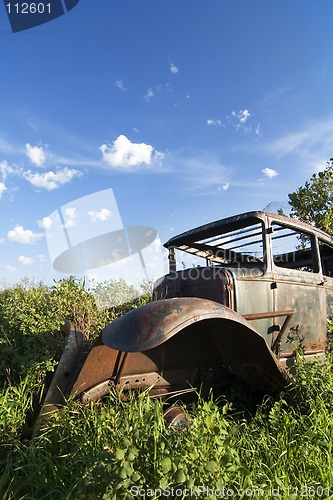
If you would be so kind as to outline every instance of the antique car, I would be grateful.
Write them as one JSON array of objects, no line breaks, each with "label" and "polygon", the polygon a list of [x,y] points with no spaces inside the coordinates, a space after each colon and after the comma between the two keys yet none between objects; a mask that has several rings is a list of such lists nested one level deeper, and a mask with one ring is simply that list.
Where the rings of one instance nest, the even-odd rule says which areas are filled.
[{"label": "antique car", "polygon": [[[68,395],[78,397],[85,402],[102,398],[113,387],[123,392],[134,389],[149,388],[151,397],[165,397],[174,394],[185,396],[190,389],[208,389],[216,384],[226,370],[258,389],[265,391],[279,390],[289,382],[297,351],[301,348],[307,361],[325,355],[327,332],[327,318],[332,315],[333,295],[333,239],[325,233],[311,226],[289,217],[257,211],[253,211],[206,224],[171,238],[164,246],[168,249],[169,273],[155,282],[152,302],[132,310],[103,329],[98,339],[82,362],[80,333],[72,329],[67,346],[46,398],[40,417],[60,406]],[[186,268],[183,261],[185,254],[189,257],[190,265]]]}]

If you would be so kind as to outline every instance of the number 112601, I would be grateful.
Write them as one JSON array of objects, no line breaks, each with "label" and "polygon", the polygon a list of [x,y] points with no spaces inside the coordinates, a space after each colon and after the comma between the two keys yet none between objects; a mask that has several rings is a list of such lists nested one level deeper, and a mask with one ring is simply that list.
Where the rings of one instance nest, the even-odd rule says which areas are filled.
[{"label": "number 112601", "polygon": [[44,4],[43,2],[35,3],[28,3],[26,2],[21,4],[17,3],[14,4],[10,3],[6,4],[6,9],[7,7],[8,14],[51,14],[51,3]]}]

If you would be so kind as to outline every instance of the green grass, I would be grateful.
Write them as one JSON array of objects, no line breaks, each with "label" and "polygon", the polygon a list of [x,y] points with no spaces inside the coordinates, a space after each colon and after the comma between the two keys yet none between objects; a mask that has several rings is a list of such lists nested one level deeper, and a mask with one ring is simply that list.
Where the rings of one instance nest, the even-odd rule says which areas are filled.
[{"label": "green grass", "polygon": [[[87,406],[70,402],[61,415],[53,418],[44,434],[31,441],[20,442],[17,434],[11,436],[12,450],[2,472],[0,483],[1,498],[133,498],[132,492],[178,488],[198,488],[204,485],[213,490],[227,488],[233,492],[259,489],[266,493],[264,498],[269,498],[269,491],[281,492],[276,498],[302,498],[288,495],[293,487],[302,490],[312,487],[326,490],[313,498],[331,498],[326,493],[332,489],[333,464],[332,453],[333,436],[332,397],[333,382],[330,365],[323,367],[306,367],[307,375],[319,376],[319,371],[324,370],[325,378],[322,397],[315,393],[305,403],[297,388],[274,399],[266,399],[259,404],[254,415],[239,410],[225,401],[200,400],[188,409],[192,424],[186,433],[179,433],[165,426],[161,401],[151,401],[146,393],[133,395],[127,404],[113,393],[108,401]],[[311,389],[308,385],[307,391],[311,396]]]},{"label": "green grass", "polygon": [[[53,368],[56,358],[55,345],[63,340],[54,332],[44,333],[47,328],[45,315],[43,336],[34,358],[29,354],[29,367],[19,355],[8,365],[2,363],[0,395],[0,493],[1,499],[83,499],[172,498],[189,498],[192,487],[192,498],[275,498],[292,500],[298,498],[333,498],[333,369],[332,354],[328,353],[325,364],[305,364],[300,356],[298,363],[296,383],[274,397],[262,397],[249,390],[242,382],[235,382],[217,401],[200,399],[187,408],[192,423],[187,432],[178,432],[166,426],[163,416],[164,409],[161,401],[150,399],[146,392],[131,395],[129,402],[123,402],[119,395],[112,392],[107,400],[86,406],[75,401],[69,401],[61,415],[53,416],[42,435],[28,440],[29,430],[36,415],[47,374]],[[6,308],[2,302],[2,333],[0,346],[7,355],[14,349],[12,331],[6,322]],[[22,354],[25,340],[30,353],[32,336],[39,338],[37,323],[34,331],[20,332]],[[45,355],[47,345],[50,353]]]}]

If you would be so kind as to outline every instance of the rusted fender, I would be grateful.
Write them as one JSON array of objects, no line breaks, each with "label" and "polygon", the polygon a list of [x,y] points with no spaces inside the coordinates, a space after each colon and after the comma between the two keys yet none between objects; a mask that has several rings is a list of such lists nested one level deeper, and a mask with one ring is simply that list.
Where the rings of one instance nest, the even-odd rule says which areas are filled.
[{"label": "rusted fender", "polygon": [[142,306],[129,312],[103,329],[101,335],[103,344],[116,350],[130,352],[140,352],[152,349],[166,342],[185,329],[189,330],[188,341],[188,350],[193,349],[190,332],[195,325],[202,333],[202,338],[195,348],[200,350],[200,343],[206,344],[208,336],[204,334],[209,331],[213,332],[212,353],[218,350],[222,364],[228,369],[253,386],[262,387],[285,386],[287,381],[285,373],[277,358],[272,352],[261,335],[240,315],[224,305],[205,299],[190,297],[181,297],[157,301]]},{"label": "rusted fender", "polygon": [[235,323],[239,326],[262,338],[252,326],[240,315],[226,306],[210,300],[192,297],[178,297],[152,302],[132,310],[110,324],[102,330],[102,342],[109,347],[120,351],[133,352],[141,352],[158,346],[166,341],[185,328],[194,323],[210,319],[220,319]]}]

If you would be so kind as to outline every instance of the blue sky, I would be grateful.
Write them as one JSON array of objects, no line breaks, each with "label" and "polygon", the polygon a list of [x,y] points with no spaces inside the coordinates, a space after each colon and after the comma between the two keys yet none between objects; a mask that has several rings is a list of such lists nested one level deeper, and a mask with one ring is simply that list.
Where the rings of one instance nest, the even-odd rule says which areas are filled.
[{"label": "blue sky", "polygon": [[[3,284],[17,282],[25,276],[48,282],[63,275],[53,270],[45,234],[50,214],[84,196],[112,188],[123,226],[143,225],[155,228],[163,242],[186,229],[240,212],[262,209],[272,202],[286,202],[288,195],[333,157],[333,75],[331,29],[333,6],[331,0],[281,0],[274,2],[259,0],[193,0],[189,2],[145,0],[80,0],[76,7],[62,17],[26,31],[12,34],[4,5],[0,4],[0,58],[1,62],[0,125],[0,253],[0,280]],[[83,238],[87,227],[81,226]]]}]

